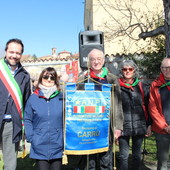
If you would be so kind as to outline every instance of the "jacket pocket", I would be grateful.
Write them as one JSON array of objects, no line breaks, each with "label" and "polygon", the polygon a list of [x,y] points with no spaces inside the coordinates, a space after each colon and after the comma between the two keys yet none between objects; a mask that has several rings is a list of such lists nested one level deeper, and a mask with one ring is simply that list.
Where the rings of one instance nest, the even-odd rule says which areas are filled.
[{"label": "jacket pocket", "polygon": [[36,146],[45,144],[45,142],[46,144],[48,139],[46,130],[44,130],[40,128],[36,128],[35,130],[34,128],[34,133],[32,139],[32,145]]},{"label": "jacket pocket", "polygon": [[64,143],[63,136],[63,130],[61,129],[52,129],[50,133],[50,138],[51,144],[54,144],[56,146],[54,147],[61,148],[63,147],[63,141]]}]

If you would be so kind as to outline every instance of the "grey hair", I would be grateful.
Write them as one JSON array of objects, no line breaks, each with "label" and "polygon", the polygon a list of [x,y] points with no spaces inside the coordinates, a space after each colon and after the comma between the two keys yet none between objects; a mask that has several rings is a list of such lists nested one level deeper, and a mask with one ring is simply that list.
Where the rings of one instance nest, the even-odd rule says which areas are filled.
[{"label": "grey hair", "polygon": [[100,58],[101,56],[105,61],[105,55],[103,51],[99,49],[94,49],[96,48],[93,49],[88,53],[87,58],[87,65],[89,69],[90,67],[90,58],[92,54],[92,53],[96,52],[101,54]]},{"label": "grey hair", "polygon": [[129,66],[133,67],[135,71],[134,74],[133,78],[136,78],[137,77],[138,79],[139,75],[139,68],[138,67],[133,60],[125,60],[121,62],[119,66],[119,77],[122,78],[123,76],[122,68],[124,68],[124,66]]}]

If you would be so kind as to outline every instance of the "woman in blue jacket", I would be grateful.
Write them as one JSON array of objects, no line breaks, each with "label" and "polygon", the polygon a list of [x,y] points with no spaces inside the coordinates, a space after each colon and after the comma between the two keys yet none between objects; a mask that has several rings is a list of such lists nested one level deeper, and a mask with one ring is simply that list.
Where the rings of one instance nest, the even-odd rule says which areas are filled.
[{"label": "woman in blue jacket", "polygon": [[62,93],[60,92],[59,79],[56,72],[54,68],[48,67],[41,72],[36,89],[30,97],[27,102],[25,110],[25,117],[24,115],[25,123],[25,129],[26,137],[27,141],[31,143],[30,154],[30,158],[36,159],[37,165],[38,170],[61,170],[62,161],[63,147],[64,149],[63,142],[63,102]]}]

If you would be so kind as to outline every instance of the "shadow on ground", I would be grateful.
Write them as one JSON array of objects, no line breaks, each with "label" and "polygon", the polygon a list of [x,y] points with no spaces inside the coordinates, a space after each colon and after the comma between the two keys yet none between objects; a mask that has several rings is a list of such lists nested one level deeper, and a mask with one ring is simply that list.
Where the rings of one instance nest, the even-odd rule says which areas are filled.
[{"label": "shadow on ground", "polygon": [[30,158],[29,159],[29,154],[26,154],[28,155],[24,158],[19,157],[17,160],[17,170],[36,170],[36,167],[35,160],[34,160]]}]

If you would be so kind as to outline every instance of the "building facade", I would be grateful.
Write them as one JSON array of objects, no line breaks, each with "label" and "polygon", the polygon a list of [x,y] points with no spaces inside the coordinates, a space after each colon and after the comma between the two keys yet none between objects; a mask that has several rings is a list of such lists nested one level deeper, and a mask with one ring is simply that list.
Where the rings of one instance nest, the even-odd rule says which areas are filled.
[{"label": "building facade", "polygon": [[59,76],[63,75],[62,70],[64,70],[64,66],[71,63],[73,61],[74,61],[78,60],[79,56],[78,54],[74,54],[74,55],[67,51],[63,51],[57,54],[56,53],[56,49],[54,48],[52,48],[52,54],[50,55],[37,58],[34,58],[28,55],[29,56],[23,56],[22,60],[21,62],[23,66],[30,74],[32,80],[37,80],[42,70],[47,67],[54,67],[56,70]]}]

